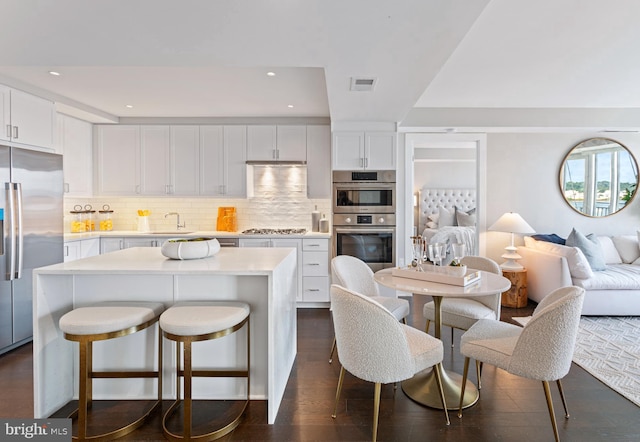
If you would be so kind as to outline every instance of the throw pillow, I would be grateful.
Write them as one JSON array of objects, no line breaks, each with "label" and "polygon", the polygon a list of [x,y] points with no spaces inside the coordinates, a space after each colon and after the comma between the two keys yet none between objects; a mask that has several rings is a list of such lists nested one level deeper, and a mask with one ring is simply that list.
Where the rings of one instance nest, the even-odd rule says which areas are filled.
[{"label": "throw pillow", "polygon": [[443,207],[439,207],[439,219],[438,224],[439,228],[446,226],[456,226],[455,210],[449,210]]},{"label": "throw pillow", "polygon": [[603,251],[603,255],[605,264],[621,264],[622,260],[620,255],[617,250],[611,237],[607,236],[598,236],[597,239]]},{"label": "throw pillow", "polygon": [[475,226],[476,224],[475,208],[465,211],[455,206],[456,216],[456,222],[458,226]]},{"label": "throw pillow", "polygon": [[614,236],[612,239],[618,252],[624,263],[631,263],[635,261],[640,258],[640,251],[639,242],[640,230],[637,235],[626,235]]},{"label": "throw pillow", "polygon": [[568,246],[578,247],[584,254],[592,270],[597,271],[601,271],[606,269],[604,254],[599,242],[593,234],[586,236],[574,228],[567,238],[565,244]]},{"label": "throw pillow", "polygon": [[544,241],[553,243],[558,244],[565,245],[566,240],[556,234],[552,233],[553,234],[537,234],[531,235],[532,237],[533,238],[539,241]]},{"label": "throw pillow", "polygon": [[562,256],[566,258],[570,273],[572,278],[581,279],[588,279],[594,276],[593,272],[586,258],[580,248],[561,245],[543,241],[538,241],[531,239],[534,243],[533,247],[538,250]]},{"label": "throw pillow", "polygon": [[438,227],[438,223],[431,221],[430,221],[426,223],[426,228],[435,229],[439,228]]}]

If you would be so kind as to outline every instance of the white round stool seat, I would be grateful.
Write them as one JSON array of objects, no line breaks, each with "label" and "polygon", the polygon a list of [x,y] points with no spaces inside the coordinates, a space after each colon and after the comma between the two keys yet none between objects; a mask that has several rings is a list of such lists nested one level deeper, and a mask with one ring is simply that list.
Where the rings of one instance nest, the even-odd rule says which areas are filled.
[{"label": "white round stool seat", "polygon": [[59,322],[60,329],[64,332],[73,335],[91,335],[115,332],[137,326],[153,319],[162,313],[165,307],[163,303],[154,302],[120,301],[112,301],[99,303],[84,307],[77,308],[63,315]]},{"label": "white round stool seat", "polygon": [[250,308],[249,304],[243,302],[225,301],[192,301],[190,302],[180,302],[175,304],[162,314],[159,321],[161,329],[165,332],[178,336],[196,336],[209,334],[230,328],[242,322],[250,313]]}]

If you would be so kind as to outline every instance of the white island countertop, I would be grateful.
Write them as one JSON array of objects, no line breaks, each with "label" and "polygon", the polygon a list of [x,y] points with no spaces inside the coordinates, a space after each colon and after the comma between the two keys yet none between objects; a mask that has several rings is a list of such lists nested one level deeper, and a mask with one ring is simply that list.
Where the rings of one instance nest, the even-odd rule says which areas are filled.
[{"label": "white island countertop", "polygon": [[[274,423],[296,355],[296,338],[297,248],[223,248],[213,257],[182,261],[169,259],[163,256],[159,247],[138,247],[34,269],[34,335],[33,340],[34,362],[34,418],[46,418],[77,396],[76,364],[77,355],[72,342],[66,340],[58,325],[61,316],[77,307],[110,300],[148,301],[163,302],[166,308],[179,301],[240,300],[250,304],[251,380],[251,400],[267,400],[268,424]],[[93,348],[94,368],[126,367],[145,370],[152,369],[157,359],[157,327],[151,327],[126,337],[97,343]],[[238,357],[238,349],[246,345],[246,331],[241,330],[222,339],[198,343],[199,348],[195,356],[203,367],[224,367],[247,363]],[[93,388],[94,400],[156,398],[155,383],[148,379],[129,379],[112,382],[96,379]],[[200,379],[197,394],[205,398],[228,400],[242,398],[246,391],[245,379]],[[163,346],[163,363],[164,367],[163,398],[175,398],[175,346],[165,339]]]},{"label": "white island countertop", "polygon": [[38,274],[137,274],[142,273],[203,274],[264,275],[270,274],[293,249],[289,248],[240,248],[228,247],[222,248],[218,254],[208,258],[189,260],[173,260],[162,255],[160,247],[136,247],[78,260],[38,268]]}]

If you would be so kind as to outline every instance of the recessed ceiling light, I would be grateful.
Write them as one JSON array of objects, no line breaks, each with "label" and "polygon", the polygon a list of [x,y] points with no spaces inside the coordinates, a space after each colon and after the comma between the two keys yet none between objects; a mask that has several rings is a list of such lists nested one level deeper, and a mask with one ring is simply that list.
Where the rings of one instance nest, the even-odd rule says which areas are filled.
[{"label": "recessed ceiling light", "polygon": [[294,105],[290,104],[286,106],[289,108],[294,108]]},{"label": "recessed ceiling light", "polygon": [[60,73],[56,71],[49,71],[48,73],[53,76],[60,76]]},{"label": "recessed ceiling light", "polygon": [[125,107],[127,108],[131,109],[135,106],[129,104],[125,105]]},{"label": "recessed ceiling light", "polygon": [[274,72],[270,71],[268,73],[267,71],[267,76],[268,76],[272,77],[276,75]]}]

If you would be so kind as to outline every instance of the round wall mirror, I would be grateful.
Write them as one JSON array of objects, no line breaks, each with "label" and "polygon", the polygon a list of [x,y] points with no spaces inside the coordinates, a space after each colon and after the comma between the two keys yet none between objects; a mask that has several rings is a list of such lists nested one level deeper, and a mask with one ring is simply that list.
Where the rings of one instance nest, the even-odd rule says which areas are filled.
[{"label": "round wall mirror", "polygon": [[606,138],[591,138],[581,142],[571,149],[564,159],[560,172],[560,187],[565,200],[576,211],[586,216],[595,217],[602,217],[611,215],[625,208],[634,198],[638,183],[638,169],[636,160],[628,149],[619,142]]}]

